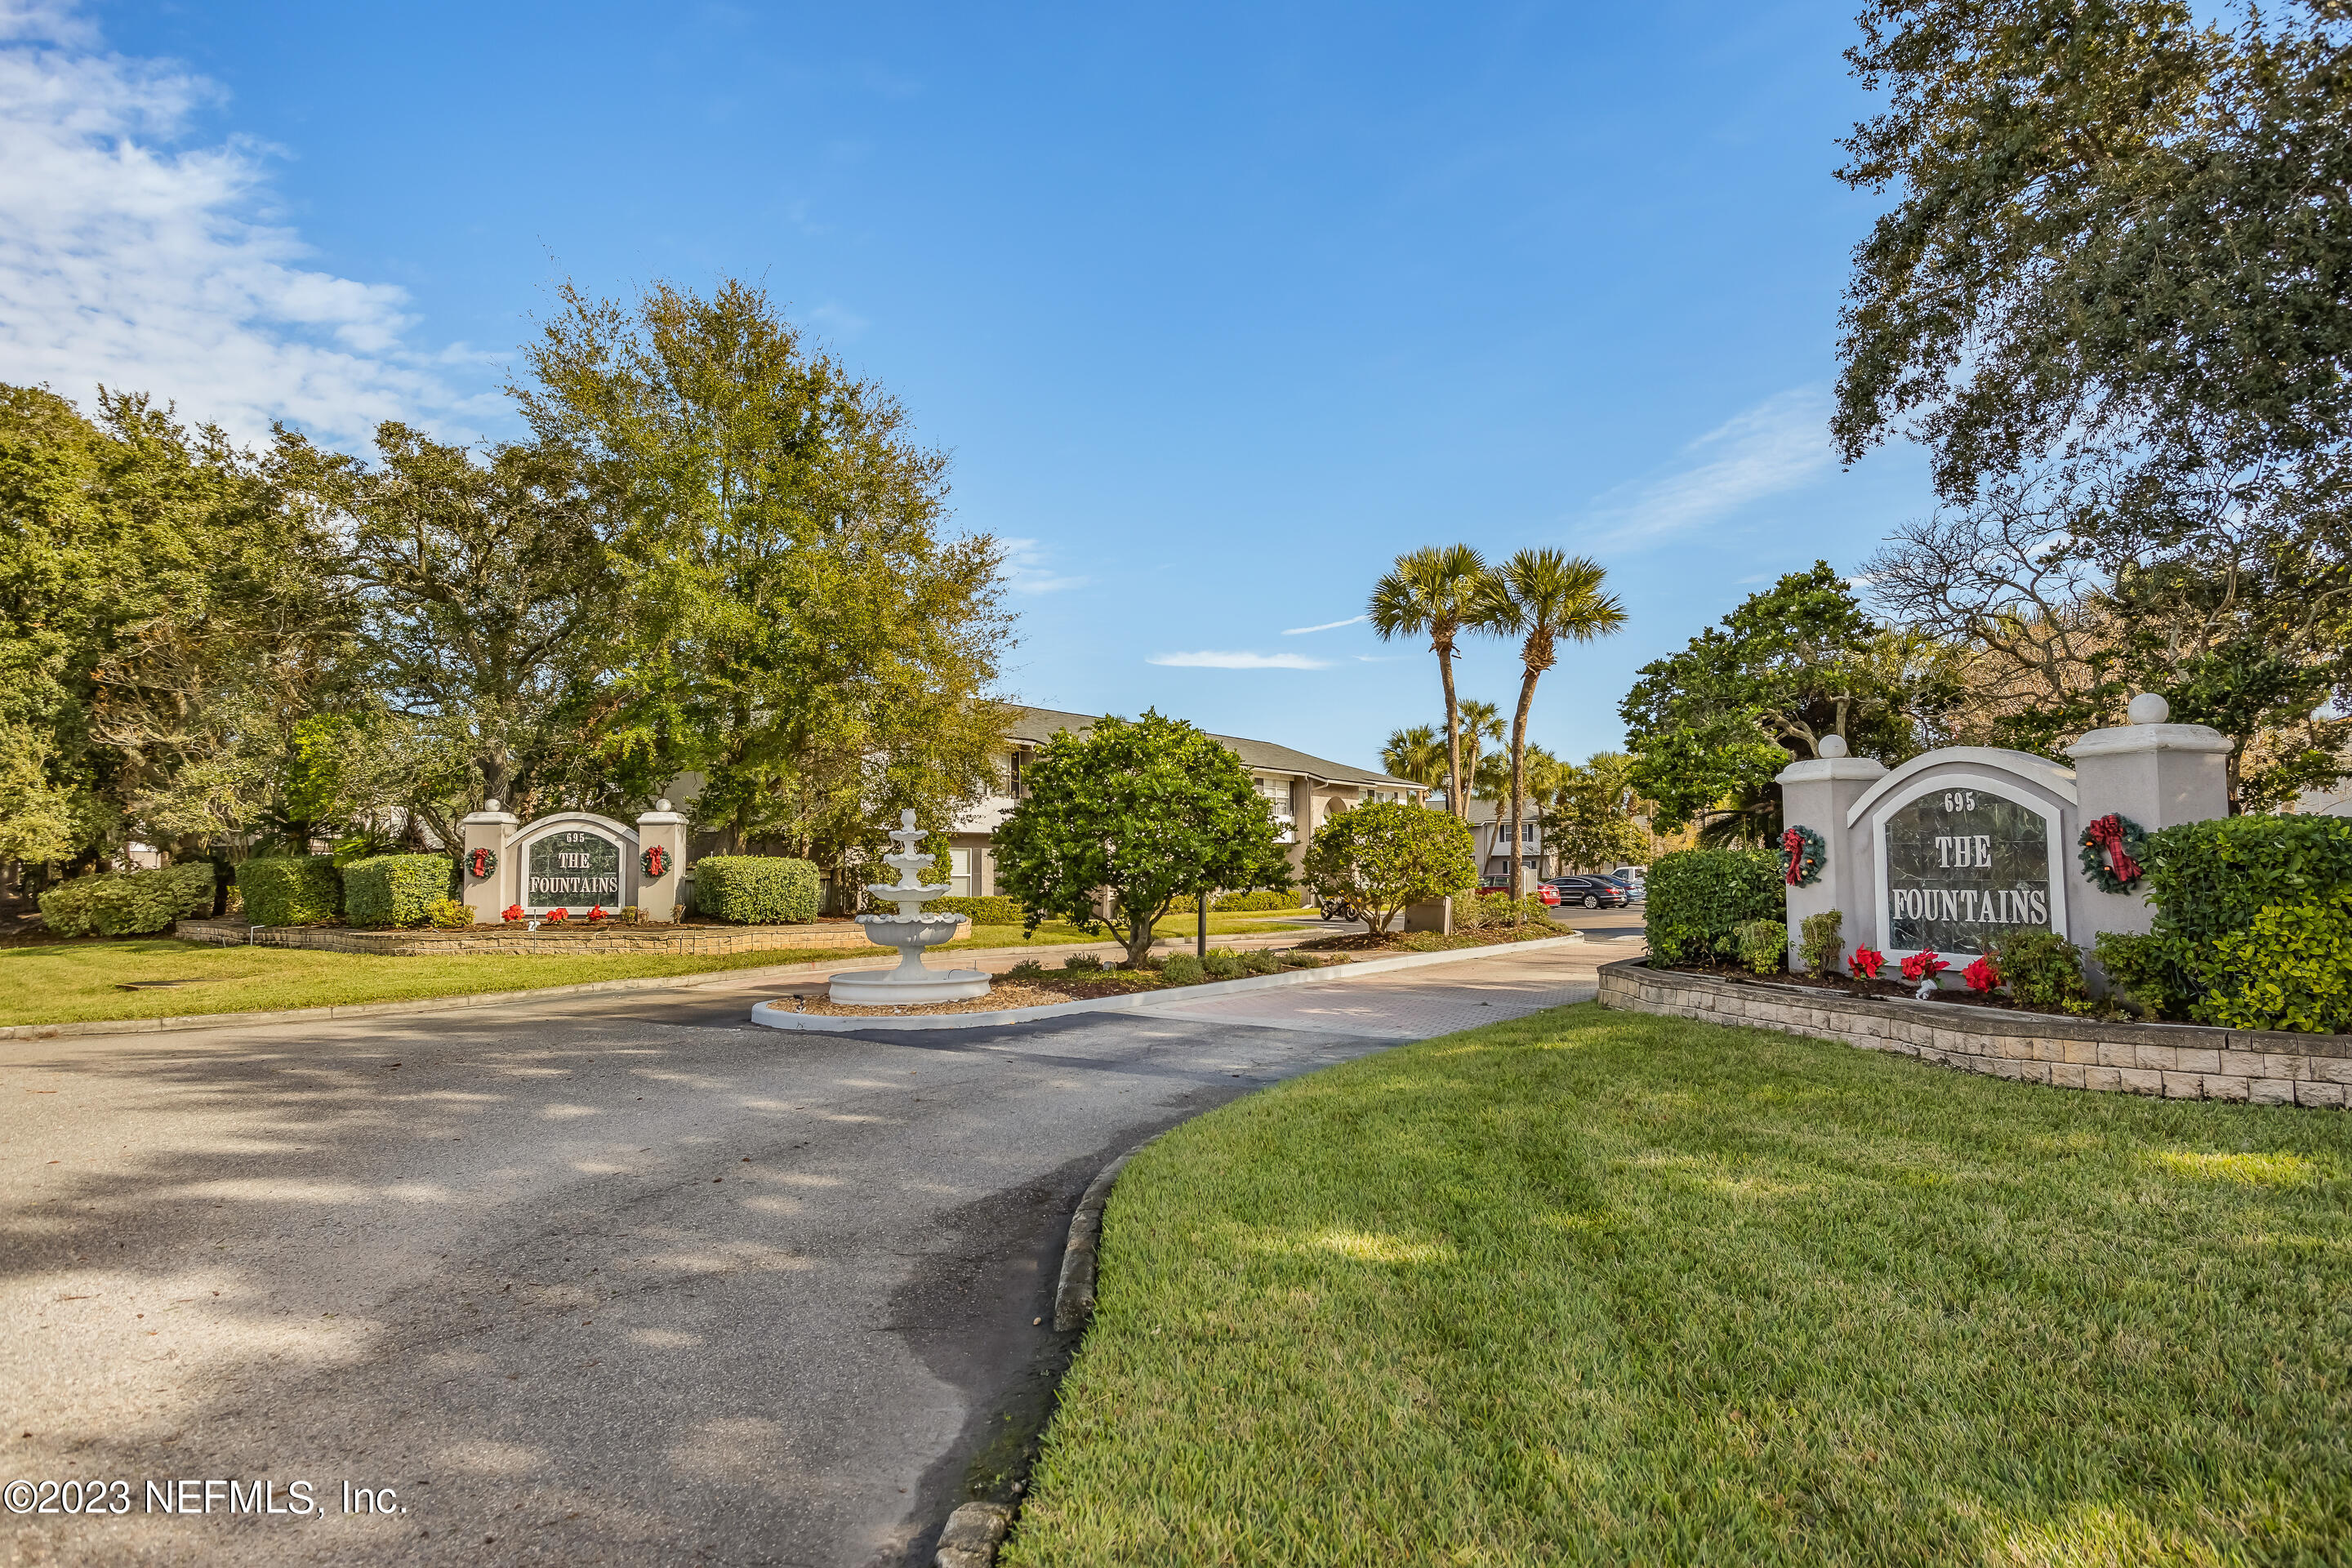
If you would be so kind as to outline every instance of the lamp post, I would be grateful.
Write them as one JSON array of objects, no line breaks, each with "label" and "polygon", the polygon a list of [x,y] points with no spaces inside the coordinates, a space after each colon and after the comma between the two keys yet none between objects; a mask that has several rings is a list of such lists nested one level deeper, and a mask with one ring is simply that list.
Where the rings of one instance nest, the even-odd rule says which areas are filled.
[{"label": "lamp post", "polygon": [[1196,892],[1196,957],[1205,960],[1207,938],[1207,895],[1205,890]]}]

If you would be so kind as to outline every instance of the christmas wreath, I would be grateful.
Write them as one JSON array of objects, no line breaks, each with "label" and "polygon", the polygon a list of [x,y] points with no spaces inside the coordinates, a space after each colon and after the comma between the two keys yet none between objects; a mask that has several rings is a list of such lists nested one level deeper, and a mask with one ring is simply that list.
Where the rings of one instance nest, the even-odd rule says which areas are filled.
[{"label": "christmas wreath", "polygon": [[2139,882],[2144,871],[2137,857],[2145,844],[2146,834],[2138,825],[2115,812],[2088,823],[2079,842],[2080,863],[2085,875],[2105,892],[2127,893]]},{"label": "christmas wreath", "polygon": [[1808,887],[1819,880],[1825,864],[1827,845],[1822,836],[1808,826],[1790,826],[1783,834],[1781,841],[1785,880],[1789,886]]},{"label": "christmas wreath", "polygon": [[657,879],[667,874],[669,868],[670,858],[666,848],[660,846],[652,846],[643,850],[640,857],[643,872],[648,878]]},{"label": "christmas wreath", "polygon": [[468,852],[467,864],[469,875],[478,879],[487,879],[494,873],[498,863],[496,851],[488,848],[478,847]]}]

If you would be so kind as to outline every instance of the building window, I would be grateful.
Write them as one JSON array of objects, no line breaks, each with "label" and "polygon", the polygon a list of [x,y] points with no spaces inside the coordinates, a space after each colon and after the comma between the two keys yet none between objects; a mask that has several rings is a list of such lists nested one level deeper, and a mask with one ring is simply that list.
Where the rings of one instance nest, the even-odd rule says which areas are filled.
[{"label": "building window", "polygon": [[1024,751],[1016,749],[1012,754],[1011,762],[1009,794],[1016,801],[1025,798],[1024,770],[1024,759],[1027,753]]},{"label": "building window", "polygon": [[976,897],[979,849],[972,847],[954,847],[950,850],[951,897]]}]

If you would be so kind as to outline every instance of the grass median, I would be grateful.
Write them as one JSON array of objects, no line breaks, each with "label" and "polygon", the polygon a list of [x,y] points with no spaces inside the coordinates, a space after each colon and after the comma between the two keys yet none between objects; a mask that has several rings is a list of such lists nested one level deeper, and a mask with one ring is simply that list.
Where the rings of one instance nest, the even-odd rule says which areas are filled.
[{"label": "grass median", "polygon": [[[261,947],[220,947],[162,937],[29,943],[0,949],[0,1026],[84,1022],[394,1002],[632,978],[681,976],[751,968],[885,956],[881,949],[779,949],[728,954],[436,955],[388,956]],[[1027,937],[1018,926],[977,928],[970,937],[935,951],[1066,946],[1104,940],[1054,921]],[[1210,915],[1213,933],[1230,934],[1274,929],[1264,915]],[[1162,921],[1163,935],[1189,935],[1194,916]],[[125,984],[186,982],[160,990],[123,990]]]},{"label": "grass median", "polygon": [[1127,1169],[1108,1213],[1097,1315],[1071,1372],[1006,1564],[1744,1563],[2340,1563],[2352,1527],[2352,1119],[2334,1111],[2177,1102],[2035,1088],[1790,1037],[1601,1010],[1588,1005],[1394,1050],[1276,1087],[1178,1128]]}]

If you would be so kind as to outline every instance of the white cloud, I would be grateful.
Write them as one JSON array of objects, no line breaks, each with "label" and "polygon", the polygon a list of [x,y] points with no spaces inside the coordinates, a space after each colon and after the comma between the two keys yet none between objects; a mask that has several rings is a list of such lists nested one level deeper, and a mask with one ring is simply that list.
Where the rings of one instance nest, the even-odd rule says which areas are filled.
[{"label": "white cloud", "polygon": [[1286,629],[1280,634],[1286,636],[1297,636],[1334,629],[1358,624],[1367,619],[1366,616],[1359,615],[1346,619],[1307,626]]},{"label": "white cloud", "polygon": [[1146,662],[1160,666],[1231,669],[1317,669],[1328,668],[1329,662],[1293,654],[1264,654],[1255,652],[1205,650],[1152,655]]},{"label": "white cloud", "polygon": [[1001,538],[998,542],[1003,550],[1007,584],[1013,593],[1034,595],[1056,592],[1083,586],[1090,580],[1084,576],[1056,574],[1049,565],[1047,549],[1034,538]]},{"label": "white cloud", "polygon": [[399,416],[455,435],[501,408],[496,397],[457,393],[434,368],[478,358],[461,347],[428,355],[409,349],[405,291],[299,265],[309,252],[293,230],[268,220],[267,148],[236,136],[213,146],[176,147],[196,110],[224,98],[217,85],[169,65],[104,52],[95,29],[70,7],[0,0],[0,380],[40,384],[85,403],[98,383],[177,402],[184,418],[217,421],[242,438],[259,438],[278,417],[342,440],[363,439],[379,419]]},{"label": "white cloud", "polygon": [[1805,386],[1780,393],[1744,411],[1687,445],[1681,468],[1649,479],[1618,487],[1600,498],[1593,513],[1604,531],[1584,543],[1591,550],[1627,552],[1668,542],[1726,517],[1754,501],[1802,486],[1835,463],[1827,426],[1831,403],[1821,388]]}]

